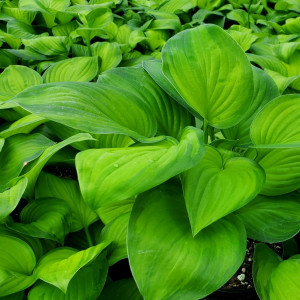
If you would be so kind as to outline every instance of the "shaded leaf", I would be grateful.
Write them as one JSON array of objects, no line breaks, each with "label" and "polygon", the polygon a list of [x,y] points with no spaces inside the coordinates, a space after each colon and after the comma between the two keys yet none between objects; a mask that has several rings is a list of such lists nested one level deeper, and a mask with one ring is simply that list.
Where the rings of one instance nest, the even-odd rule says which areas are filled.
[{"label": "shaded leaf", "polygon": [[28,204],[22,211],[20,215],[21,223],[14,222],[8,224],[9,228],[21,233],[24,234],[35,237],[53,240],[63,244],[65,236],[70,232],[71,222],[71,212],[69,207],[63,200],[52,198],[44,198],[42,199],[38,199]]},{"label": "shaded leaf", "polygon": [[72,222],[71,231],[77,231],[85,227],[87,227],[98,219],[98,217],[84,202],[80,192],[79,186],[77,181],[69,179],[58,177],[54,175],[43,172],[39,175],[35,191],[35,198],[43,198],[52,197],[64,200],[68,205],[72,212]]},{"label": "shaded leaf", "polygon": [[1,297],[15,293],[23,290],[32,285],[36,280],[35,276],[31,274],[36,264],[36,258],[30,246],[22,240],[12,236],[0,234],[0,245],[1,243],[0,252],[0,295]]},{"label": "shaded leaf", "polygon": [[26,188],[27,184],[27,180],[28,179],[24,178],[20,180],[13,186],[10,189],[0,193],[0,222],[8,216],[17,206]]},{"label": "shaded leaf", "polygon": [[284,196],[271,197],[259,196],[236,212],[243,222],[246,228],[247,236],[255,240],[268,243],[278,243],[289,239],[295,235],[300,231],[300,201],[297,199],[284,195]]},{"label": "shaded leaf", "polygon": [[35,274],[38,278],[59,288],[62,292],[66,293],[69,283],[76,273],[83,267],[94,259],[106,248],[109,243],[103,243],[96,246],[91,247],[85,250],[80,251],[70,248],[65,248],[63,247],[55,249],[46,254],[39,262],[35,270]]},{"label": "shaded leaf", "polygon": [[84,267],[78,271],[70,281],[68,288],[65,294],[59,289],[52,285],[44,282],[40,282],[35,285],[30,291],[28,295],[28,300],[34,300],[38,299],[49,300],[70,300],[79,299],[92,300],[96,300],[100,294],[105,282],[107,274],[108,268],[107,263],[104,256],[100,255],[94,262]]}]

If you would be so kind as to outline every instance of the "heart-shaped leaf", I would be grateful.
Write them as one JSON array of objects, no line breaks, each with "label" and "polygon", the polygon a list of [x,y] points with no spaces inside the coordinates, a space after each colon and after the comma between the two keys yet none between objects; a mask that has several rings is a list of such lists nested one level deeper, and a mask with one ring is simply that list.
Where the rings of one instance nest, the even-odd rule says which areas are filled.
[{"label": "heart-shaped leaf", "polygon": [[184,194],[187,209],[194,237],[200,231],[210,224],[245,205],[259,193],[263,186],[265,179],[265,174],[261,167],[256,163],[250,159],[238,157],[230,159],[225,162],[219,152],[211,146],[207,146],[205,156],[198,165],[184,173],[182,177]]},{"label": "heart-shaped leaf", "polygon": [[13,236],[8,235],[0,234],[0,297],[12,294],[23,290],[32,285],[36,280],[35,276],[31,274],[36,264],[36,258],[34,253],[30,246],[22,240]]},{"label": "heart-shaped leaf", "polygon": [[39,262],[35,270],[35,274],[38,278],[59,288],[62,292],[66,293],[69,283],[76,273],[83,267],[94,259],[110,244],[106,242],[89,248],[85,250],[80,251],[70,248],[63,247],[54,249],[46,254]]},{"label": "heart-shaped leaf", "polygon": [[289,239],[300,231],[300,202],[298,198],[283,195],[275,197],[257,196],[256,198],[236,212],[243,222],[246,228],[247,236],[255,240],[268,243],[278,243]]},{"label": "heart-shaped leaf", "polygon": [[[25,109],[37,115],[44,117],[48,119],[85,132],[100,134],[118,133],[128,135],[134,138],[143,140],[146,137],[152,137],[156,132],[157,126],[155,118],[145,104],[141,102],[139,98],[119,88],[96,83],[60,83],[40,85],[27,90],[19,94],[9,102],[16,103]],[[130,111],[130,114],[124,114],[124,111]]]},{"label": "heart-shaped leaf", "polygon": [[100,208],[117,203],[149,189],[192,167],[200,161],[204,153],[204,149],[203,132],[199,129],[192,127],[186,127],[183,133],[179,144],[173,141],[150,146],[142,146],[126,148],[87,150],[79,153],[76,157],[76,168],[78,175],[80,187],[83,197],[86,202],[92,209],[96,211]]},{"label": "heart-shaped leaf", "polygon": [[253,78],[251,66],[244,52],[236,42],[226,32],[216,25],[202,25],[196,28],[186,30],[176,35],[167,41],[162,51],[163,69],[163,73],[184,99],[186,104],[201,115],[211,126],[222,129],[228,128],[237,124],[244,116],[251,104],[253,85]]},{"label": "heart-shaped leaf", "polygon": [[21,223],[14,223],[8,224],[9,228],[26,235],[53,240],[63,244],[65,236],[70,232],[71,222],[71,212],[69,207],[66,202],[62,200],[53,198],[42,198],[34,201],[28,204],[22,211],[20,217]]},{"label": "heart-shaped leaf", "polygon": [[72,222],[71,231],[77,231],[85,227],[87,227],[98,219],[98,216],[87,206],[82,197],[80,191],[79,186],[77,181],[69,179],[58,177],[54,175],[42,172],[38,178],[38,181],[35,190],[35,195],[36,199],[41,198],[53,197],[55,198],[64,200],[70,208],[72,212]]},{"label": "heart-shaped leaf", "polygon": [[176,186],[166,184],[153,190],[144,193],[137,198],[130,218],[128,230],[128,251],[130,266],[135,280],[144,299],[158,300],[175,299],[182,299],[197,300],[206,296],[219,288],[229,280],[241,264],[245,256],[246,244],[246,233],[243,225],[236,217],[232,215],[222,219],[203,230],[197,236],[193,237],[185,207],[181,189]]},{"label": "heart-shaped leaf", "polygon": [[265,148],[269,145],[275,147],[279,145],[287,148],[295,146],[300,147],[300,96],[296,94],[288,95],[281,96],[271,101],[260,111],[253,121],[251,128],[251,139],[255,145],[264,145]]}]

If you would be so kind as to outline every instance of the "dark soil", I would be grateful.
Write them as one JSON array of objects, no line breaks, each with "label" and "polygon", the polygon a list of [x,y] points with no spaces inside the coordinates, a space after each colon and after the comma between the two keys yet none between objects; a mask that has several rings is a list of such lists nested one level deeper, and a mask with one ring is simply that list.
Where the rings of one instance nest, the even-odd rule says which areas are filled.
[{"label": "dark soil", "polygon": [[[225,290],[232,289],[240,289],[238,290],[252,289],[254,288],[252,276],[252,265],[254,253],[255,245],[260,242],[255,241],[250,239],[247,239],[247,247],[245,259],[243,263],[236,273],[236,274],[221,288]],[[280,242],[279,244],[268,244],[269,247],[274,250],[277,254],[281,256],[283,252],[282,246]]]},{"label": "dark soil", "polygon": [[[246,255],[244,261],[241,266],[232,278],[218,291],[214,293],[206,298],[208,300],[219,300],[223,299],[234,300],[259,300],[254,288],[253,280],[252,275],[252,266],[255,246],[258,242],[247,238],[247,246]],[[276,244],[267,244],[270,248],[274,250],[278,255],[282,256],[283,252],[283,248],[281,243]]]},{"label": "dark soil", "polygon": [[47,172],[60,177],[72,179],[77,180],[77,173],[75,168],[63,166],[55,165],[48,165],[43,169],[46,173]]}]

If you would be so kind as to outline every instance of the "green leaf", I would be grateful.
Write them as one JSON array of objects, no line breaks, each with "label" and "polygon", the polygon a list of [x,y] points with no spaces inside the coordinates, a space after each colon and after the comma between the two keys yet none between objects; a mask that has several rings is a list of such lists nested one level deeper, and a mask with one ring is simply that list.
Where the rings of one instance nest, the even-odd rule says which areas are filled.
[{"label": "green leaf", "polygon": [[184,100],[181,96],[163,74],[162,65],[162,61],[158,60],[150,60],[146,61],[143,61],[143,67],[151,77],[170,97],[174,99],[189,111],[196,116],[200,118],[200,114],[199,117],[197,112],[187,105]]},{"label": "green leaf", "polygon": [[10,189],[0,193],[0,222],[6,218],[17,206],[26,188],[27,184],[27,180],[28,179],[24,178],[20,180],[13,186]]},{"label": "green leaf", "polygon": [[233,25],[227,31],[231,36],[231,37],[235,39],[235,40],[241,47],[244,51],[245,51],[249,50],[252,44],[256,41],[258,37],[252,33],[252,30],[238,25]]},{"label": "green leaf", "polygon": [[0,300],[23,300],[24,298],[24,293],[22,290],[21,292],[15,293],[7,296],[1,297],[0,296]]},{"label": "green leaf", "polygon": [[122,259],[127,258],[127,230],[130,214],[129,212],[119,216],[112,221],[104,227],[99,238],[99,241],[96,240],[97,243],[108,241],[112,242],[108,250],[108,261],[109,265],[113,265]]},{"label": "green leaf", "polygon": [[96,211],[100,208],[117,203],[149,189],[192,167],[200,161],[204,154],[204,149],[203,132],[199,129],[192,127],[187,127],[184,131],[180,143],[174,145],[174,141],[151,146],[143,146],[118,149],[119,148],[111,149],[87,150],[79,153],[76,157],[76,167],[81,191],[84,199],[91,208]]},{"label": "green leaf", "polygon": [[255,160],[264,170],[266,175],[266,179],[265,184],[260,194],[271,196],[282,195],[293,191],[300,188],[300,148],[292,148],[290,149],[274,149],[270,150],[262,149],[257,149],[258,155]]},{"label": "green leaf", "polygon": [[[167,41],[162,51],[163,69],[163,73],[184,99],[186,104],[199,113],[211,126],[222,129],[228,128],[234,126],[241,120],[251,104],[253,85],[253,78],[251,66],[246,56],[243,51],[229,35],[219,27],[215,25],[202,25],[202,26],[184,31],[176,35]],[[202,41],[198,43],[194,41]]]},{"label": "green leaf", "polygon": [[99,72],[101,73],[105,71],[115,67],[119,65],[119,64],[122,60],[122,53],[120,47],[117,43],[103,42],[95,42],[91,47],[91,51],[93,56],[96,56],[101,58],[101,62]]},{"label": "green leaf", "polygon": [[111,283],[107,286],[105,288],[101,294],[99,300],[113,300],[117,299],[128,300],[143,300],[143,298],[140,293],[138,289],[134,280],[132,279],[123,279],[121,280],[115,281]]},{"label": "green leaf", "polygon": [[11,65],[2,72],[0,76],[0,100],[5,101],[13,97],[30,86],[42,84],[43,82],[42,77],[35,71],[25,66],[15,65]]},{"label": "green leaf", "polygon": [[9,137],[17,134],[24,133],[26,134],[31,132],[34,129],[47,121],[46,119],[32,114],[30,114],[26,116],[22,118],[21,118],[13,123],[6,129],[0,132],[0,136],[4,138],[8,138]]},{"label": "green leaf", "polygon": [[7,24],[7,32],[17,38],[24,39],[31,39],[36,37],[37,35],[33,27],[25,23],[15,20],[10,20]]},{"label": "green leaf", "polygon": [[262,70],[255,67],[253,67],[254,90],[253,91],[253,100],[251,105],[248,111],[244,113],[243,119],[235,126],[228,129],[223,130],[224,135],[229,139],[234,140],[239,140],[239,144],[251,144],[250,131],[250,127],[253,120],[256,114],[271,100],[279,96],[279,91],[271,77]]},{"label": "green leaf", "polygon": [[[8,52],[10,51],[0,49],[0,68],[5,68],[11,65],[17,64],[17,58],[12,54]],[[19,51],[17,50],[10,50],[13,51]]]},{"label": "green leaf", "polygon": [[[9,16],[13,17],[13,19],[8,22],[16,20],[18,20],[25,23],[29,25],[32,23],[35,18],[37,12],[24,10],[17,7],[19,5],[15,5],[15,7],[10,7],[7,5],[6,5],[2,8],[2,12]],[[6,0],[6,4],[8,3]]]},{"label": "green leaf", "polygon": [[16,231],[30,236],[35,237],[53,240],[63,244],[65,236],[70,232],[71,222],[71,212],[69,207],[65,201],[59,199],[51,198],[45,198],[41,199],[38,199],[28,204],[22,211],[20,215],[21,223],[8,223],[8,227]]},{"label": "green leaf", "polygon": [[104,256],[100,255],[98,259],[94,262],[84,267],[77,272],[71,280],[68,286],[68,288],[65,294],[60,290],[54,286],[44,282],[40,282],[35,285],[29,292],[28,296],[28,300],[34,300],[38,299],[49,300],[70,300],[79,299],[92,300],[96,300],[100,294],[104,285],[106,279],[108,268],[107,263]]},{"label": "green leaf", "polygon": [[294,95],[287,95],[281,96],[273,100],[262,109],[255,118],[251,126],[251,139],[255,145],[272,145],[277,146],[277,145],[290,147],[291,146],[296,146],[300,147],[300,96],[296,94]]},{"label": "green leaf", "polygon": [[281,261],[281,258],[270,249],[267,245],[263,244],[257,244],[255,248],[252,273],[255,289],[257,293],[261,300],[269,300],[269,284],[272,273],[276,268]]},{"label": "green leaf", "polygon": [[29,10],[45,12],[53,13],[56,11],[63,11],[67,9],[67,8],[70,4],[70,0],[20,0],[19,3],[19,7],[24,10]]},{"label": "green leaf", "polygon": [[[47,84],[31,88],[17,95],[10,103],[17,103],[25,109],[35,114],[76,129],[86,132],[98,134],[103,134],[118,133],[128,135],[138,140],[143,140],[147,137],[152,137],[156,132],[156,120],[147,106],[136,97],[122,89],[102,84],[92,83],[56,83],[54,84]],[[130,111],[130,114],[124,115],[124,111]]]},{"label": "green leaf", "polygon": [[99,208],[97,212],[103,224],[107,225],[121,215],[131,211],[136,197],[134,196],[128,199],[113,203],[114,204],[104,206],[104,207]]},{"label": "green leaf", "polygon": [[142,67],[136,67],[134,68],[130,67],[128,68],[116,68],[108,71],[99,76],[98,82],[107,84],[114,86],[117,81],[118,83],[118,87],[131,93],[132,93],[148,106],[152,114],[156,117],[158,125],[158,133],[172,136],[179,139],[182,133],[183,129],[191,124],[191,115],[177,103],[168,97],[166,93],[157,85]]},{"label": "green leaf", "polygon": [[[72,147],[82,151],[82,150],[102,148],[117,148],[128,147],[135,143],[130,137],[125,135],[119,134],[92,134],[93,140],[89,140],[84,142],[76,143],[72,143]],[[54,122],[48,122],[47,127],[58,137],[63,140],[73,135],[82,132],[73,128]]]},{"label": "green leaf", "polygon": [[133,276],[144,299],[158,300],[173,299],[182,299],[197,300],[206,296],[221,287],[236,271],[244,259],[246,247],[246,232],[241,222],[233,215],[222,219],[200,232],[195,238],[192,235],[188,218],[184,205],[181,189],[176,186],[171,185],[163,185],[156,189],[147,192],[139,196],[135,202],[129,223],[128,232],[128,250],[129,260]]},{"label": "green leaf", "polygon": [[58,177],[54,175],[43,172],[39,175],[35,191],[35,198],[44,198],[51,197],[61,199],[68,204],[72,212],[72,222],[71,231],[77,231],[85,227],[87,227],[98,219],[98,216],[87,206],[82,197],[80,191],[79,186],[77,181],[69,179]]},{"label": "green leaf", "polygon": [[270,281],[269,290],[269,300],[276,300],[297,299],[300,294],[300,288],[299,284],[300,276],[300,259],[299,255],[295,255],[284,261],[280,263],[277,267],[272,273]]},{"label": "green leaf", "polygon": [[60,61],[54,64],[44,72],[43,77],[45,83],[73,81],[80,82],[90,81],[97,75],[98,71],[98,59],[95,57],[76,57]]},{"label": "green leaf", "polygon": [[245,205],[250,201],[259,193],[263,186],[265,178],[264,171],[260,168],[258,164],[251,160],[246,158],[237,157],[224,161],[218,150],[210,146],[207,146],[205,155],[199,164],[185,172],[182,177],[183,186],[185,201],[192,229],[192,232],[194,236],[204,228],[221,218],[240,208]]},{"label": "green leaf", "polygon": [[32,39],[25,39],[24,38],[23,43],[26,47],[26,49],[30,48],[28,49],[35,51],[40,54],[50,56],[59,55],[63,55],[68,53],[70,47],[68,43],[69,43],[67,38],[59,36],[60,37],[54,36],[42,36],[44,37],[39,37]]},{"label": "green leaf", "polygon": [[289,239],[295,235],[300,231],[300,200],[284,195],[283,196],[271,197],[259,196],[236,212],[243,222],[246,228],[247,236],[255,240],[268,243],[278,243]]},{"label": "green leaf", "polygon": [[0,245],[1,243],[0,252],[0,297],[12,294],[23,290],[32,285],[36,280],[35,276],[31,274],[36,264],[36,258],[33,251],[29,245],[22,240],[12,236],[0,234]]},{"label": "green leaf", "polygon": [[169,13],[175,13],[187,11],[193,8],[197,5],[197,1],[195,0],[169,0],[171,1],[166,1],[162,3],[163,4],[159,7],[159,11],[161,11]]},{"label": "green leaf", "polygon": [[88,134],[86,133],[81,133],[76,135],[75,135],[59,143],[53,145],[47,148],[35,163],[31,165],[31,167],[23,176],[27,178],[28,179],[28,183],[24,196],[25,199],[32,199],[33,197],[34,191],[34,187],[38,177],[43,167],[54,154],[63,148],[73,143],[88,140],[93,138]]},{"label": "green leaf", "polygon": [[69,283],[76,273],[83,267],[93,260],[107,247],[109,243],[103,243],[96,246],[91,247],[85,250],[80,251],[70,248],[65,248],[63,247],[55,249],[46,254],[39,262],[35,270],[35,274],[38,278],[59,288],[62,292],[66,294]]},{"label": "green leaf", "polygon": [[40,134],[33,134],[29,135],[19,134],[6,139],[2,150],[0,153],[0,189],[2,191],[8,187],[10,181],[19,176],[23,168],[31,161],[35,159],[40,156],[45,149],[53,144],[53,142],[44,136]]}]

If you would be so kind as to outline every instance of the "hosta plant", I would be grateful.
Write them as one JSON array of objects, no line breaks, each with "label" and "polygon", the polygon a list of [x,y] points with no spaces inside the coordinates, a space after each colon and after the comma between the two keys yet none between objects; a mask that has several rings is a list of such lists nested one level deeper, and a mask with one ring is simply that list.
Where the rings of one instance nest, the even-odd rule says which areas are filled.
[{"label": "hosta plant", "polygon": [[[262,64],[267,61],[272,65],[275,55],[283,54],[283,60],[299,54],[297,47],[286,54],[287,45],[273,51],[274,57],[266,59],[263,53],[244,54],[258,38],[251,30],[261,31],[251,14],[251,0],[244,11],[239,1],[233,1],[214,15],[220,23],[227,9],[226,19],[238,19],[247,30],[236,27],[226,31],[214,24],[202,25],[179,32],[162,44],[161,60],[145,60],[142,64],[113,68],[117,63],[105,65],[109,60],[99,60],[96,54],[115,49],[117,39],[124,53],[130,53],[139,34],[133,34],[124,42],[128,27],[120,21],[118,31],[124,33],[111,38],[114,28],[110,5],[103,1],[75,1],[71,7],[68,1],[18,1],[1,3],[7,15],[21,11],[28,38],[21,38],[24,48],[6,52],[30,61],[26,66],[11,64],[0,75],[0,116],[5,120],[1,129],[0,138],[0,296],[4,299],[89,299],[199,300],[206,297],[226,284],[244,262],[248,238],[261,242],[255,250],[253,274],[256,291],[261,299],[297,299],[300,289],[296,282],[300,273],[298,253],[283,260],[272,252],[266,244],[290,241],[300,230],[300,130],[300,98],[295,81],[282,84],[282,80]],[[175,21],[176,2],[172,1],[145,9],[144,14],[157,18],[156,29],[165,26],[166,16]],[[116,264],[127,257],[133,278],[115,281],[108,274]],[[36,15],[46,28],[51,28],[54,36],[41,35],[35,39],[29,37],[31,22]],[[199,8],[219,8],[219,1],[200,1]],[[191,1],[179,1],[184,12],[197,5]],[[112,41],[104,45],[91,42],[95,36]],[[257,1],[257,8],[269,10],[268,3]],[[68,59],[69,48],[80,55]],[[135,5],[148,6],[144,1],[131,1]],[[260,24],[268,34],[270,23]],[[247,47],[241,43],[247,35],[250,39]],[[60,31],[68,33],[68,38],[59,35]],[[87,45],[71,43],[70,38]],[[116,6],[123,1],[113,1]]]}]

